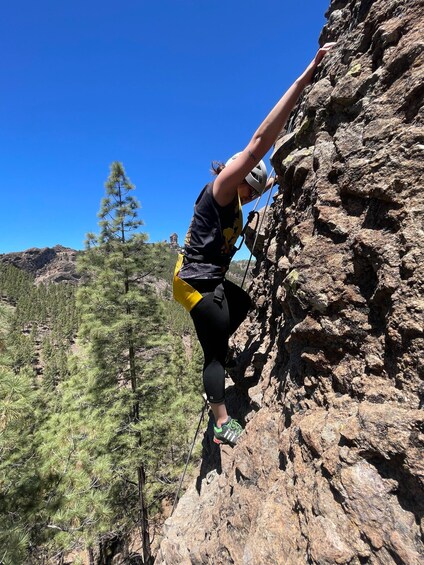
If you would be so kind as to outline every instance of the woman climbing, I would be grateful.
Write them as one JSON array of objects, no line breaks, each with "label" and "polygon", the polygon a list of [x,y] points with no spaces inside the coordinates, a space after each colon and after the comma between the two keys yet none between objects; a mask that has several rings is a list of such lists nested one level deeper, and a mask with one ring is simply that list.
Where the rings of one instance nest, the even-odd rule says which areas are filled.
[{"label": "woman climbing", "polygon": [[245,149],[235,155],[225,164],[214,164],[215,179],[204,187],[195,204],[194,213],[185,241],[184,250],[176,265],[174,280],[174,298],[190,312],[204,355],[203,381],[206,395],[215,419],[214,438],[215,443],[227,443],[234,446],[243,430],[240,424],[228,415],[225,403],[225,362],[227,354],[229,338],[245,318],[250,307],[250,299],[246,292],[236,285],[225,279],[236,241],[242,230],[242,215],[241,206],[257,198],[268,188],[266,167],[262,159],[271,147],[284,126],[302,91],[311,81],[316,67],[335,43],[326,43],[317,53],[313,60],[277,103],[256,131]]}]

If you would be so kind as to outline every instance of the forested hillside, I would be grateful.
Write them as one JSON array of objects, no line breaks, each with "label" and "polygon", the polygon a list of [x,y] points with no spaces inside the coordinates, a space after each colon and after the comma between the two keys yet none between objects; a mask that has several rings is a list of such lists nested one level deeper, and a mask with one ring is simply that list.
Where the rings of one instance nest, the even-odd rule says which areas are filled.
[{"label": "forested hillside", "polygon": [[79,286],[68,282],[34,284],[34,275],[10,265],[0,265],[0,525],[0,562],[9,565],[24,563],[104,563],[118,552],[127,563],[150,563],[154,549],[154,533],[169,511],[202,407],[200,368],[202,360],[187,313],[170,300],[170,284],[176,253],[165,244],[147,244],[138,215],[138,201],[132,196],[133,189],[120,163],[113,163],[100,213],[99,234],[88,234],[86,250],[78,257]]}]

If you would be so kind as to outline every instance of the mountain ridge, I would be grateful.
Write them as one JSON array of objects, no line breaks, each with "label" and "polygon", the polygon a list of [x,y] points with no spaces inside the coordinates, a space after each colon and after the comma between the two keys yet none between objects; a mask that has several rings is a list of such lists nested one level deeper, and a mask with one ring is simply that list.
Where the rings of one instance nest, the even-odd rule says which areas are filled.
[{"label": "mountain ridge", "polygon": [[34,275],[36,284],[54,282],[67,282],[73,284],[77,284],[81,276],[77,273],[76,264],[77,257],[80,251],[57,244],[53,247],[45,247],[41,248],[33,247],[22,251],[0,254],[0,264],[7,265],[12,265],[17,268],[21,269]]}]

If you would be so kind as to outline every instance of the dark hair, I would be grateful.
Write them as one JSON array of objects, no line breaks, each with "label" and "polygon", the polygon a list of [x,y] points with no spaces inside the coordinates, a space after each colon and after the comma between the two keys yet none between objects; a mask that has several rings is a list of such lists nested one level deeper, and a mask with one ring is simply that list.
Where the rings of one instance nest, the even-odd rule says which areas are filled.
[{"label": "dark hair", "polygon": [[212,161],[211,166],[211,173],[216,176],[220,174],[225,167],[225,164],[221,162],[217,161]]}]

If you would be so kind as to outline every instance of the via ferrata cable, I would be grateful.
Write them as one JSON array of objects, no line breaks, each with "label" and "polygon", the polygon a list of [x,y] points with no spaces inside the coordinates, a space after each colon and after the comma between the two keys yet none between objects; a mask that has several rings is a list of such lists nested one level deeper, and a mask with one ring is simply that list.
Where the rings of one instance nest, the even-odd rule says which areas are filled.
[{"label": "via ferrata cable", "polygon": [[203,407],[198,424],[193,441],[191,445],[182,476],[181,477],[175,497],[172,509],[170,516],[172,516],[176,507],[179,498],[179,494],[184,480],[187,469],[197,437],[200,427],[202,421],[205,413],[206,408],[208,403],[206,399],[205,400]]}]

